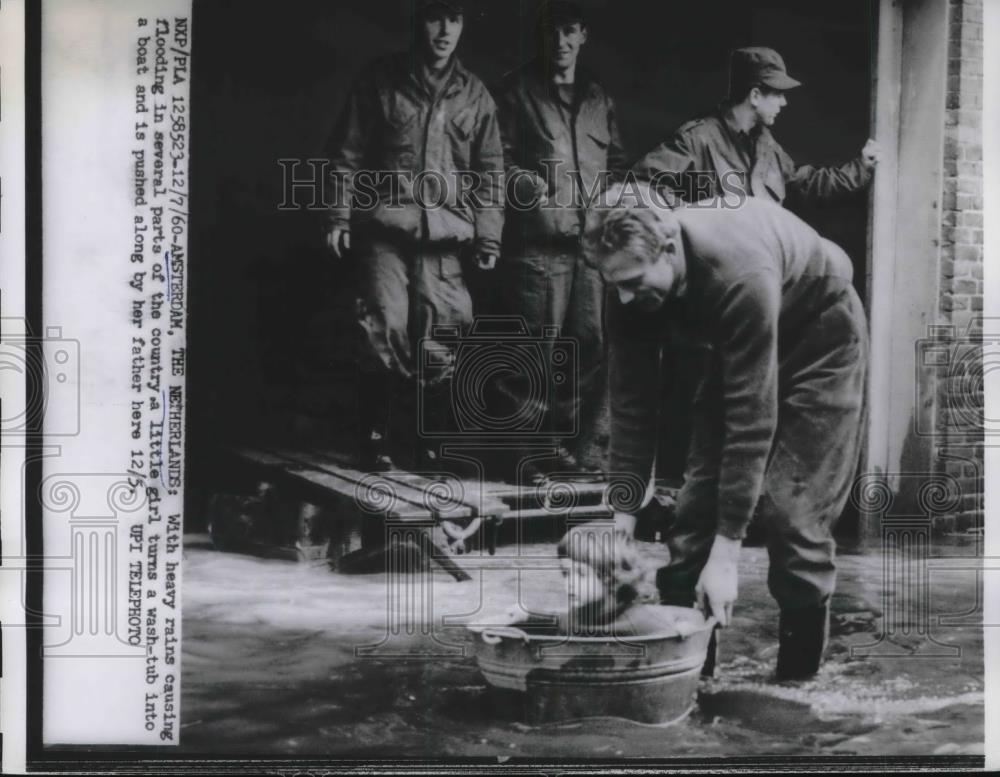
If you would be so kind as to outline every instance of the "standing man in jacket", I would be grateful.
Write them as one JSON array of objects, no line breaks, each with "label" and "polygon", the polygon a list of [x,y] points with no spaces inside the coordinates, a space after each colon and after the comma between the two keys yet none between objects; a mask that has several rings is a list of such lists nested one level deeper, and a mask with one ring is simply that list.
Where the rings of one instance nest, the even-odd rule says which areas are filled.
[{"label": "standing man in jacket", "polygon": [[[673,135],[634,165],[636,175],[648,181],[669,200],[676,198],[688,202],[723,196],[728,208],[751,196],[785,205],[787,200],[822,202],[866,188],[882,153],[875,140],[868,140],[857,157],[838,167],[797,166],[770,132],[787,100],[787,93],[802,84],[788,75],[783,58],[771,48],[749,47],[735,50],[731,53],[729,95],[713,113],[683,124]],[[672,376],[675,405],[670,411],[671,422],[678,427],[677,451],[686,450],[685,430],[691,416],[689,410],[694,391],[693,375],[684,368]],[[698,358],[697,345],[679,339],[670,346],[679,362],[689,364]]]},{"label": "standing man in jacket", "polygon": [[539,57],[504,78],[497,93],[504,150],[508,199],[502,297],[506,314],[523,316],[533,336],[547,338],[551,345],[554,332],[575,342],[577,382],[559,385],[550,379],[540,392],[525,375],[514,375],[500,384],[500,392],[512,411],[542,420],[543,439],[554,455],[542,461],[525,452],[521,474],[530,479],[542,478],[546,471],[570,472],[582,470],[576,455],[565,446],[575,436],[578,454],[607,400],[602,319],[604,288],[598,273],[584,263],[580,241],[588,202],[615,176],[623,175],[626,161],[619,135],[614,105],[604,88],[578,65],[578,58],[589,37],[588,23],[579,4],[562,0],[551,0],[542,4],[538,15]]},{"label": "standing man in jacket", "polygon": [[[450,414],[450,382],[453,371],[453,352],[447,343],[434,344],[431,329],[440,325],[461,333],[472,321],[472,304],[463,276],[463,258],[470,253],[480,269],[493,270],[499,253],[503,219],[502,150],[495,103],[482,82],[465,68],[454,53],[464,27],[463,4],[456,0],[421,0],[416,4],[415,51],[379,59],[355,83],[329,143],[330,171],[337,200],[328,215],[327,246],[336,258],[349,252],[361,278],[357,316],[362,335],[359,355],[360,468],[376,472],[395,468],[388,450],[389,414],[396,388],[421,379],[424,396],[424,422],[440,427]],[[437,357],[418,369],[414,352],[420,339]],[[435,453],[421,443],[417,454],[430,464]]]},{"label": "standing man in jacket", "polygon": [[773,136],[770,130],[782,108],[787,104],[786,92],[801,85],[786,72],[784,61],[773,48],[749,47],[733,51],[731,57],[729,96],[712,114],[684,123],[671,138],[650,152],[634,166],[635,172],[656,186],[689,202],[722,195],[755,196],[781,203],[790,195],[805,199],[821,200],[860,190],[867,185],[881,154],[878,144],[870,138],[856,158],[838,167],[797,166]]},{"label": "standing man in jacket", "polygon": [[[662,602],[686,607],[698,603],[727,626],[737,594],[737,558],[746,529],[759,502],[769,555],[768,587],[780,607],[778,679],[801,679],[817,672],[828,635],[829,601],[835,586],[835,545],[831,531],[845,504],[856,469],[863,432],[867,343],[866,318],[852,283],[852,266],[845,253],[794,215],[767,200],[751,197],[738,209],[682,207],[673,212],[659,205],[646,187],[639,203],[591,212],[585,242],[588,256],[611,286],[608,315],[612,412],[611,463],[613,471],[645,484],[649,481],[657,446],[658,378],[663,371],[663,346],[672,328],[705,343],[710,354],[693,405],[693,435],[675,520],[667,534],[670,562],[657,573]],[[622,513],[615,520],[626,535],[634,530],[635,516]]]}]

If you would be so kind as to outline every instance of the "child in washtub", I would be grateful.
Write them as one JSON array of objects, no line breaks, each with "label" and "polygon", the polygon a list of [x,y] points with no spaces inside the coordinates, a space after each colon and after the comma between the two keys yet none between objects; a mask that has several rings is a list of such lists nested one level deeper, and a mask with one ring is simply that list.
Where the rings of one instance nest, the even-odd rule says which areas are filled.
[{"label": "child in washtub", "polygon": [[[617,533],[606,521],[575,526],[563,536],[558,545],[557,552],[566,586],[566,606],[554,612],[534,613],[525,618],[523,610],[512,607],[497,618],[491,619],[490,626],[509,626],[533,634],[583,636],[638,636],[684,632],[688,619],[679,620],[677,609],[638,601],[640,583],[646,574],[632,539]],[[699,617],[690,625],[701,625]]]}]

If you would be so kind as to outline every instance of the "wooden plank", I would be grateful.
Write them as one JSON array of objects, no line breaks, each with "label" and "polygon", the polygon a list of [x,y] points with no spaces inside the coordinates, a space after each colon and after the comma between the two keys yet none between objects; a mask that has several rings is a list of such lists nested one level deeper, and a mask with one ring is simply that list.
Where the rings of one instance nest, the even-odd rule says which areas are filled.
[{"label": "wooden plank", "polygon": [[550,517],[581,519],[586,517],[595,519],[608,518],[613,515],[612,511],[603,505],[581,505],[562,509],[549,509],[543,508],[514,510],[504,517],[523,520]]},{"label": "wooden plank", "polygon": [[359,492],[357,483],[333,473],[314,469],[305,464],[282,457],[276,453],[249,448],[232,448],[233,453],[242,459],[259,466],[271,473],[309,487],[314,493],[318,490],[330,496],[335,495],[340,497],[337,506],[341,508],[343,499],[348,499],[363,511],[385,513],[388,518],[403,520],[421,519],[431,521],[434,516],[422,505],[423,499],[419,493],[399,487],[394,487],[395,498],[391,508],[384,510],[373,500],[365,500]]},{"label": "wooden plank", "polygon": [[[547,486],[521,485],[501,481],[461,479],[461,484],[466,495],[456,500],[470,507],[476,516],[488,516],[505,515],[516,509],[549,509],[558,490],[553,488],[561,483],[572,484],[575,505],[600,507],[608,484],[583,478],[554,481]],[[419,490],[431,486],[435,482],[417,474],[398,470],[380,474],[386,479],[405,484]],[[310,452],[335,464],[342,471],[358,472],[352,469],[353,458],[337,450],[312,448]],[[307,460],[297,453],[295,458]]]},{"label": "wooden plank", "polygon": [[430,514],[430,510],[426,506],[423,491],[398,480],[394,480],[389,477],[392,473],[368,473],[327,460],[307,450],[283,448],[276,448],[269,451],[273,454],[306,469],[320,471],[333,476],[344,483],[343,488],[352,494],[356,493],[358,487],[364,487],[374,482],[384,482],[393,486],[396,496],[414,506],[423,509]]},{"label": "wooden plank", "polygon": [[603,502],[607,484],[587,481],[554,481],[548,485],[531,486],[492,482],[483,484],[484,489],[489,495],[506,503],[510,510],[525,510],[548,509],[557,502],[562,491],[559,485],[563,484],[571,486],[573,491],[573,505],[599,507]]},{"label": "wooden plank", "polygon": [[[507,504],[483,489],[482,483],[474,480],[460,480],[462,494],[455,499],[473,510],[473,515],[479,517],[495,517],[505,514],[508,510]],[[431,486],[432,481],[424,481]]]},{"label": "wooden plank", "polygon": [[[284,451],[265,451],[249,448],[230,448],[231,452],[241,459],[262,469],[275,479],[292,480],[313,489],[321,489],[327,500],[334,496],[339,502],[347,498],[356,509],[364,510],[367,504],[359,491],[372,477],[354,470],[335,470],[328,464],[323,468],[317,468],[310,455]],[[390,520],[415,521],[430,524],[436,520],[428,508],[423,493],[403,483],[388,482],[395,497],[392,508],[380,509],[384,505],[368,503],[366,507]],[[428,531],[427,538],[433,560],[459,582],[473,579],[445,550],[432,542]],[[285,548],[264,549],[285,558],[289,549]],[[461,512],[466,519],[472,512],[462,505],[457,505],[455,512]],[[246,551],[261,553],[261,548],[247,546]],[[301,558],[302,550],[296,548],[296,556]],[[407,500],[419,501],[415,505]]]},{"label": "wooden plank", "polygon": [[280,448],[268,450],[242,448],[236,450],[237,454],[263,466],[284,471],[289,476],[339,493],[354,500],[359,500],[358,489],[375,479],[389,483],[396,497],[396,505],[389,516],[402,519],[412,518],[441,519],[463,522],[475,517],[487,517],[509,519],[532,519],[540,517],[564,515],[568,517],[592,516],[599,518],[609,513],[603,502],[607,484],[588,481],[561,481],[574,492],[564,508],[559,505],[560,496],[565,494],[556,483],[545,486],[522,486],[496,481],[479,482],[468,480],[459,481],[464,493],[443,509],[426,496],[426,489],[435,487],[435,481],[405,471],[371,474],[361,472],[344,464],[350,458],[333,451],[303,451]]},{"label": "wooden plank", "polygon": [[443,500],[439,505],[429,494],[427,489],[435,486],[433,482],[404,471],[400,471],[371,474],[343,466],[326,455],[312,451],[292,451],[280,449],[273,452],[277,455],[341,478],[360,486],[375,479],[389,484],[391,488],[396,489],[400,497],[426,511],[430,516],[452,520],[460,520],[472,518],[476,511],[473,507],[458,501]]},{"label": "wooden plank", "polygon": [[[434,509],[434,513],[450,520],[465,517],[500,516],[508,511],[508,504],[483,488],[483,484],[474,480],[462,479],[457,481],[459,490],[451,501],[456,507],[443,510]],[[380,473],[380,476],[392,482],[399,483],[422,493],[429,489],[440,488],[440,481],[435,481],[416,473],[412,473],[402,470]],[[334,451],[312,449],[309,456],[303,455],[298,456],[299,460],[314,462],[325,468],[329,463],[335,463],[338,468],[345,472],[358,472],[343,464],[347,457]],[[463,516],[462,507],[467,508],[469,513]]]}]

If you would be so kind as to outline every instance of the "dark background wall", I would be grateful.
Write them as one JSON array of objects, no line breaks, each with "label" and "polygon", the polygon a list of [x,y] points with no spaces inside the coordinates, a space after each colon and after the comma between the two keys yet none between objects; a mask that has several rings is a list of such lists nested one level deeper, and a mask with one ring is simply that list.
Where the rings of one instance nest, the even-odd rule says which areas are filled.
[{"label": "dark background wall", "polygon": [[[350,268],[329,260],[320,251],[318,224],[313,214],[277,210],[282,198],[282,172],[277,159],[318,157],[354,75],[375,56],[405,47],[411,35],[412,0],[290,0],[280,5],[230,0],[196,0],[194,16],[192,199],[189,360],[189,478],[195,484],[214,441],[289,431],[297,424],[319,434],[335,434],[350,402]],[[646,152],[682,122],[713,107],[726,92],[728,52],[737,45],[773,45],[804,86],[791,93],[774,133],[798,163],[839,163],[856,154],[868,136],[875,14],[873,0],[820,3],[762,0],[679,2],[656,0],[584,0],[591,17],[591,38],[582,58],[598,74],[618,103],[624,140],[633,157]],[[534,1],[470,0],[460,57],[489,84],[530,56]],[[801,215],[852,254],[861,280],[864,276],[866,201],[864,194]]]}]

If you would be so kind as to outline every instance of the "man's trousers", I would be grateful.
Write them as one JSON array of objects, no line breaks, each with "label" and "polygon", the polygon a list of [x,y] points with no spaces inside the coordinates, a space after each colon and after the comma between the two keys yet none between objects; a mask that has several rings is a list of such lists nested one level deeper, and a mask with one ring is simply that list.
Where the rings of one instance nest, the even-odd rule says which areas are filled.
[{"label": "man's trousers", "polygon": [[[403,239],[378,238],[362,240],[355,253],[359,278],[358,320],[362,333],[358,362],[361,373],[388,373],[387,377],[421,378],[428,384],[437,384],[450,377],[453,369],[452,356],[459,336],[466,332],[472,321],[472,302],[463,278],[459,244],[428,244],[410,243]],[[455,338],[448,336],[438,342],[434,331],[436,327],[452,328]],[[418,352],[418,345],[422,339],[425,359]]]},{"label": "man's trousers", "polygon": [[[779,412],[758,510],[766,533],[769,558],[768,588],[784,612],[825,605],[835,587],[835,544],[831,530],[845,506],[857,468],[866,419],[865,390],[868,348],[867,327],[863,307],[853,288],[846,287],[840,298],[810,323],[789,334],[779,354]],[[679,494],[676,521],[666,537],[671,556],[669,563],[658,571],[657,582],[664,603],[692,606],[695,586],[708,558],[716,532],[720,459],[725,433],[720,372],[716,363],[700,386],[693,405],[693,431],[684,484]]]},{"label": "man's trousers", "polygon": [[[498,387],[507,412],[541,419],[540,433],[556,439],[577,438],[577,449],[593,433],[597,420],[606,407],[606,379],[603,325],[604,284],[597,271],[587,266],[578,246],[542,248],[523,248],[503,257],[503,309],[506,314],[523,317],[532,336],[540,339],[545,379],[543,385],[537,385],[525,374],[505,376]],[[552,360],[558,361],[568,352],[575,363],[568,372]]]}]

